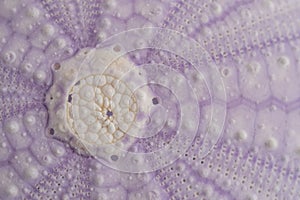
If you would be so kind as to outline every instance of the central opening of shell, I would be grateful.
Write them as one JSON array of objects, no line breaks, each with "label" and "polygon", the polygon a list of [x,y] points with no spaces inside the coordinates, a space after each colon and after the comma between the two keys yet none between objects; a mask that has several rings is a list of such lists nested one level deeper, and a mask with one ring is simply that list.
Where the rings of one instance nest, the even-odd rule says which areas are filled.
[{"label": "central opening of shell", "polygon": [[113,112],[109,110],[108,110],[106,114],[108,117],[109,117],[113,116]]},{"label": "central opening of shell", "polygon": [[67,102],[67,115],[68,122],[74,133],[81,141],[97,145],[114,143],[123,138],[125,134],[131,126],[135,119],[137,111],[137,106],[136,101],[132,92],[126,85],[125,83],[110,75],[91,75],[76,82],[69,92]]}]

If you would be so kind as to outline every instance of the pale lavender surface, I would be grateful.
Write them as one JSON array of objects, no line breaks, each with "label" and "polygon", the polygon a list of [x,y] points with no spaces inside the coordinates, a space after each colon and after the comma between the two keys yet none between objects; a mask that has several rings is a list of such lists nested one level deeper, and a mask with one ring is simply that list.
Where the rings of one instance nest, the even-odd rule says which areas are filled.
[{"label": "pale lavender surface", "polygon": [[[217,1],[153,1],[95,1],[58,1],[52,0],[36,1],[0,0],[0,47],[1,53],[0,76],[0,134],[0,199],[191,199],[299,199],[300,113],[300,68],[299,57],[300,9],[297,0],[279,1],[249,1],[235,0]],[[201,136],[197,138],[189,150],[179,159],[169,166],[150,173],[131,174],[117,171],[109,168],[92,158],[79,155],[65,144],[46,136],[45,130],[48,116],[44,102],[46,93],[52,82],[51,66],[75,55],[78,50],[84,47],[94,47],[107,37],[122,31],[145,26],[158,26],[177,30],[198,41],[215,61],[223,79],[227,96],[227,113],[222,137],[211,152],[203,158],[199,155],[202,149]],[[137,63],[145,63],[152,59],[159,63],[164,63],[173,66],[180,65],[176,59],[164,60],[164,54],[160,57],[150,56],[143,59],[143,53]],[[205,111],[205,101],[201,107]]]}]

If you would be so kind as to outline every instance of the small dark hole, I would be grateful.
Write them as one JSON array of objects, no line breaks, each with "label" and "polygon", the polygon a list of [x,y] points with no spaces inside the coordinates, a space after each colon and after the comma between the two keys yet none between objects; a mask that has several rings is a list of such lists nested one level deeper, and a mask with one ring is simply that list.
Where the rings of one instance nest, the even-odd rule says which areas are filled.
[{"label": "small dark hole", "polygon": [[68,97],[68,102],[71,102],[72,100],[72,95],[71,93]]},{"label": "small dark hole", "polygon": [[56,63],[55,62],[54,67],[55,70],[59,70],[61,67],[62,66],[58,63]]},{"label": "small dark hole", "polygon": [[54,135],[55,132],[53,128],[51,128],[49,132],[51,134],[49,135]]},{"label": "small dark hole", "polygon": [[157,98],[156,97],[152,99],[152,101],[153,105],[157,105],[159,102]]},{"label": "small dark hole", "polygon": [[80,84],[80,81],[77,81],[75,84],[76,86]]},{"label": "small dark hole", "polygon": [[116,52],[120,52],[121,51],[121,47],[118,45],[117,45],[112,49]]},{"label": "small dark hole", "polygon": [[111,160],[116,161],[119,159],[117,155],[112,155],[111,158]]}]

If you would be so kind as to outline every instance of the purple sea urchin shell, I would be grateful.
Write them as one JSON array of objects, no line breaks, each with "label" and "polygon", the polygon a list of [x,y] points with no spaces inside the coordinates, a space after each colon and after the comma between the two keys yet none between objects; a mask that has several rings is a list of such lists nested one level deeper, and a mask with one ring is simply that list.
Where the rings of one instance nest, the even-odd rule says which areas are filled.
[{"label": "purple sea urchin shell", "polygon": [[220,199],[299,199],[299,152],[300,148],[298,132],[300,127],[299,37],[300,26],[298,0],[230,1],[164,1],[92,0],[88,1],[22,0],[0,0],[0,7],[0,134],[0,199]]}]

